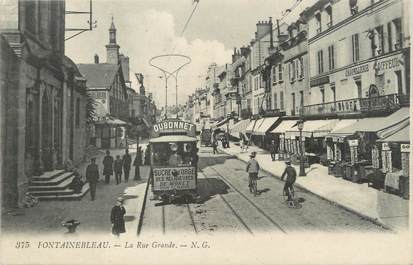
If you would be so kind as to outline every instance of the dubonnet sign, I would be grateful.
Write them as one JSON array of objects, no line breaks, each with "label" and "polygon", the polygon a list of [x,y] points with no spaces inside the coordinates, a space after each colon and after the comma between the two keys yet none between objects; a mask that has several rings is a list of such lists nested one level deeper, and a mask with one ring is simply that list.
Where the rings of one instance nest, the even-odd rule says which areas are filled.
[{"label": "dubonnet sign", "polygon": [[[176,168],[153,168],[153,176],[154,184],[153,182],[154,191],[172,190],[176,189],[177,190],[183,190],[194,189],[196,188],[195,169],[194,167],[180,167]],[[173,170],[176,170],[177,174],[173,176]]]},{"label": "dubonnet sign", "polygon": [[161,122],[160,122],[153,125],[152,132],[152,137],[157,137],[161,134],[164,133],[164,134],[180,132],[185,133],[189,136],[195,137],[195,125],[191,123],[185,121],[179,120],[166,120]]}]

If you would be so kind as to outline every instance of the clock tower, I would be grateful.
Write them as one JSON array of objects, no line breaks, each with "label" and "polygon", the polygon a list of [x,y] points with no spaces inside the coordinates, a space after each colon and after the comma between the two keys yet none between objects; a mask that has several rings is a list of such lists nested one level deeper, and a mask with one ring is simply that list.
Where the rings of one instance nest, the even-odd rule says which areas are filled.
[{"label": "clock tower", "polygon": [[112,64],[118,64],[119,60],[119,50],[120,46],[116,43],[116,29],[113,20],[113,15],[111,25],[109,29],[109,44],[108,44],[105,46],[107,51],[107,63]]}]

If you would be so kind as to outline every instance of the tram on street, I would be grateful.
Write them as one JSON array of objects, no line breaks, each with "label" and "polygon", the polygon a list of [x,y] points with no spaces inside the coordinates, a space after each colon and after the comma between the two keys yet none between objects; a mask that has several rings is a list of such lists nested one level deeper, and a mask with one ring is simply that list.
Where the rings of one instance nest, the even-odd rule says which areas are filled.
[{"label": "tram on street", "polygon": [[169,203],[176,198],[182,198],[194,200],[198,197],[197,192],[197,174],[198,152],[195,125],[186,121],[178,119],[166,119],[153,125],[151,136],[149,141],[150,155],[150,163],[151,169],[150,174],[152,191],[155,198]]}]

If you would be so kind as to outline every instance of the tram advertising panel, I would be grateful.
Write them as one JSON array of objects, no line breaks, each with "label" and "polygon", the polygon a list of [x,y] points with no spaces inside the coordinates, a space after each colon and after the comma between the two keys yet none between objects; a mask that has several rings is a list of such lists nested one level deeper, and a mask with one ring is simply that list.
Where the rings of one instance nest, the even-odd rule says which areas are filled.
[{"label": "tram advertising panel", "polygon": [[180,167],[175,167],[171,168],[165,167],[159,167],[153,168],[153,191],[178,190],[187,190],[196,188],[196,178],[195,180],[196,171],[195,167],[189,167],[184,166]]}]

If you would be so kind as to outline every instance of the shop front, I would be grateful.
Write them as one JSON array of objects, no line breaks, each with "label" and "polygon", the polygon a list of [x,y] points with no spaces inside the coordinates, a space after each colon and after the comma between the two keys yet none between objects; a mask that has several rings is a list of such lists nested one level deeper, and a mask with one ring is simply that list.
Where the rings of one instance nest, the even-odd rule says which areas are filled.
[{"label": "shop front", "polygon": [[386,191],[395,193],[406,199],[409,199],[409,182],[410,174],[409,170],[410,156],[410,124],[409,124],[385,138],[378,140],[375,150],[372,154],[373,165],[381,170],[385,174],[384,181],[384,187]]},{"label": "shop front", "polygon": [[290,155],[291,146],[290,143],[290,139],[286,138],[285,133],[297,125],[297,120],[282,120],[274,129],[269,131],[269,134],[272,134],[277,146],[278,146],[278,150],[277,151],[279,159],[280,160],[288,159]]},{"label": "shop front", "polygon": [[258,146],[268,151],[272,140],[275,140],[275,138],[272,134],[268,134],[268,132],[276,126],[279,122],[279,117],[267,117],[269,118],[264,118],[259,127],[256,128],[252,133],[258,144]]}]

